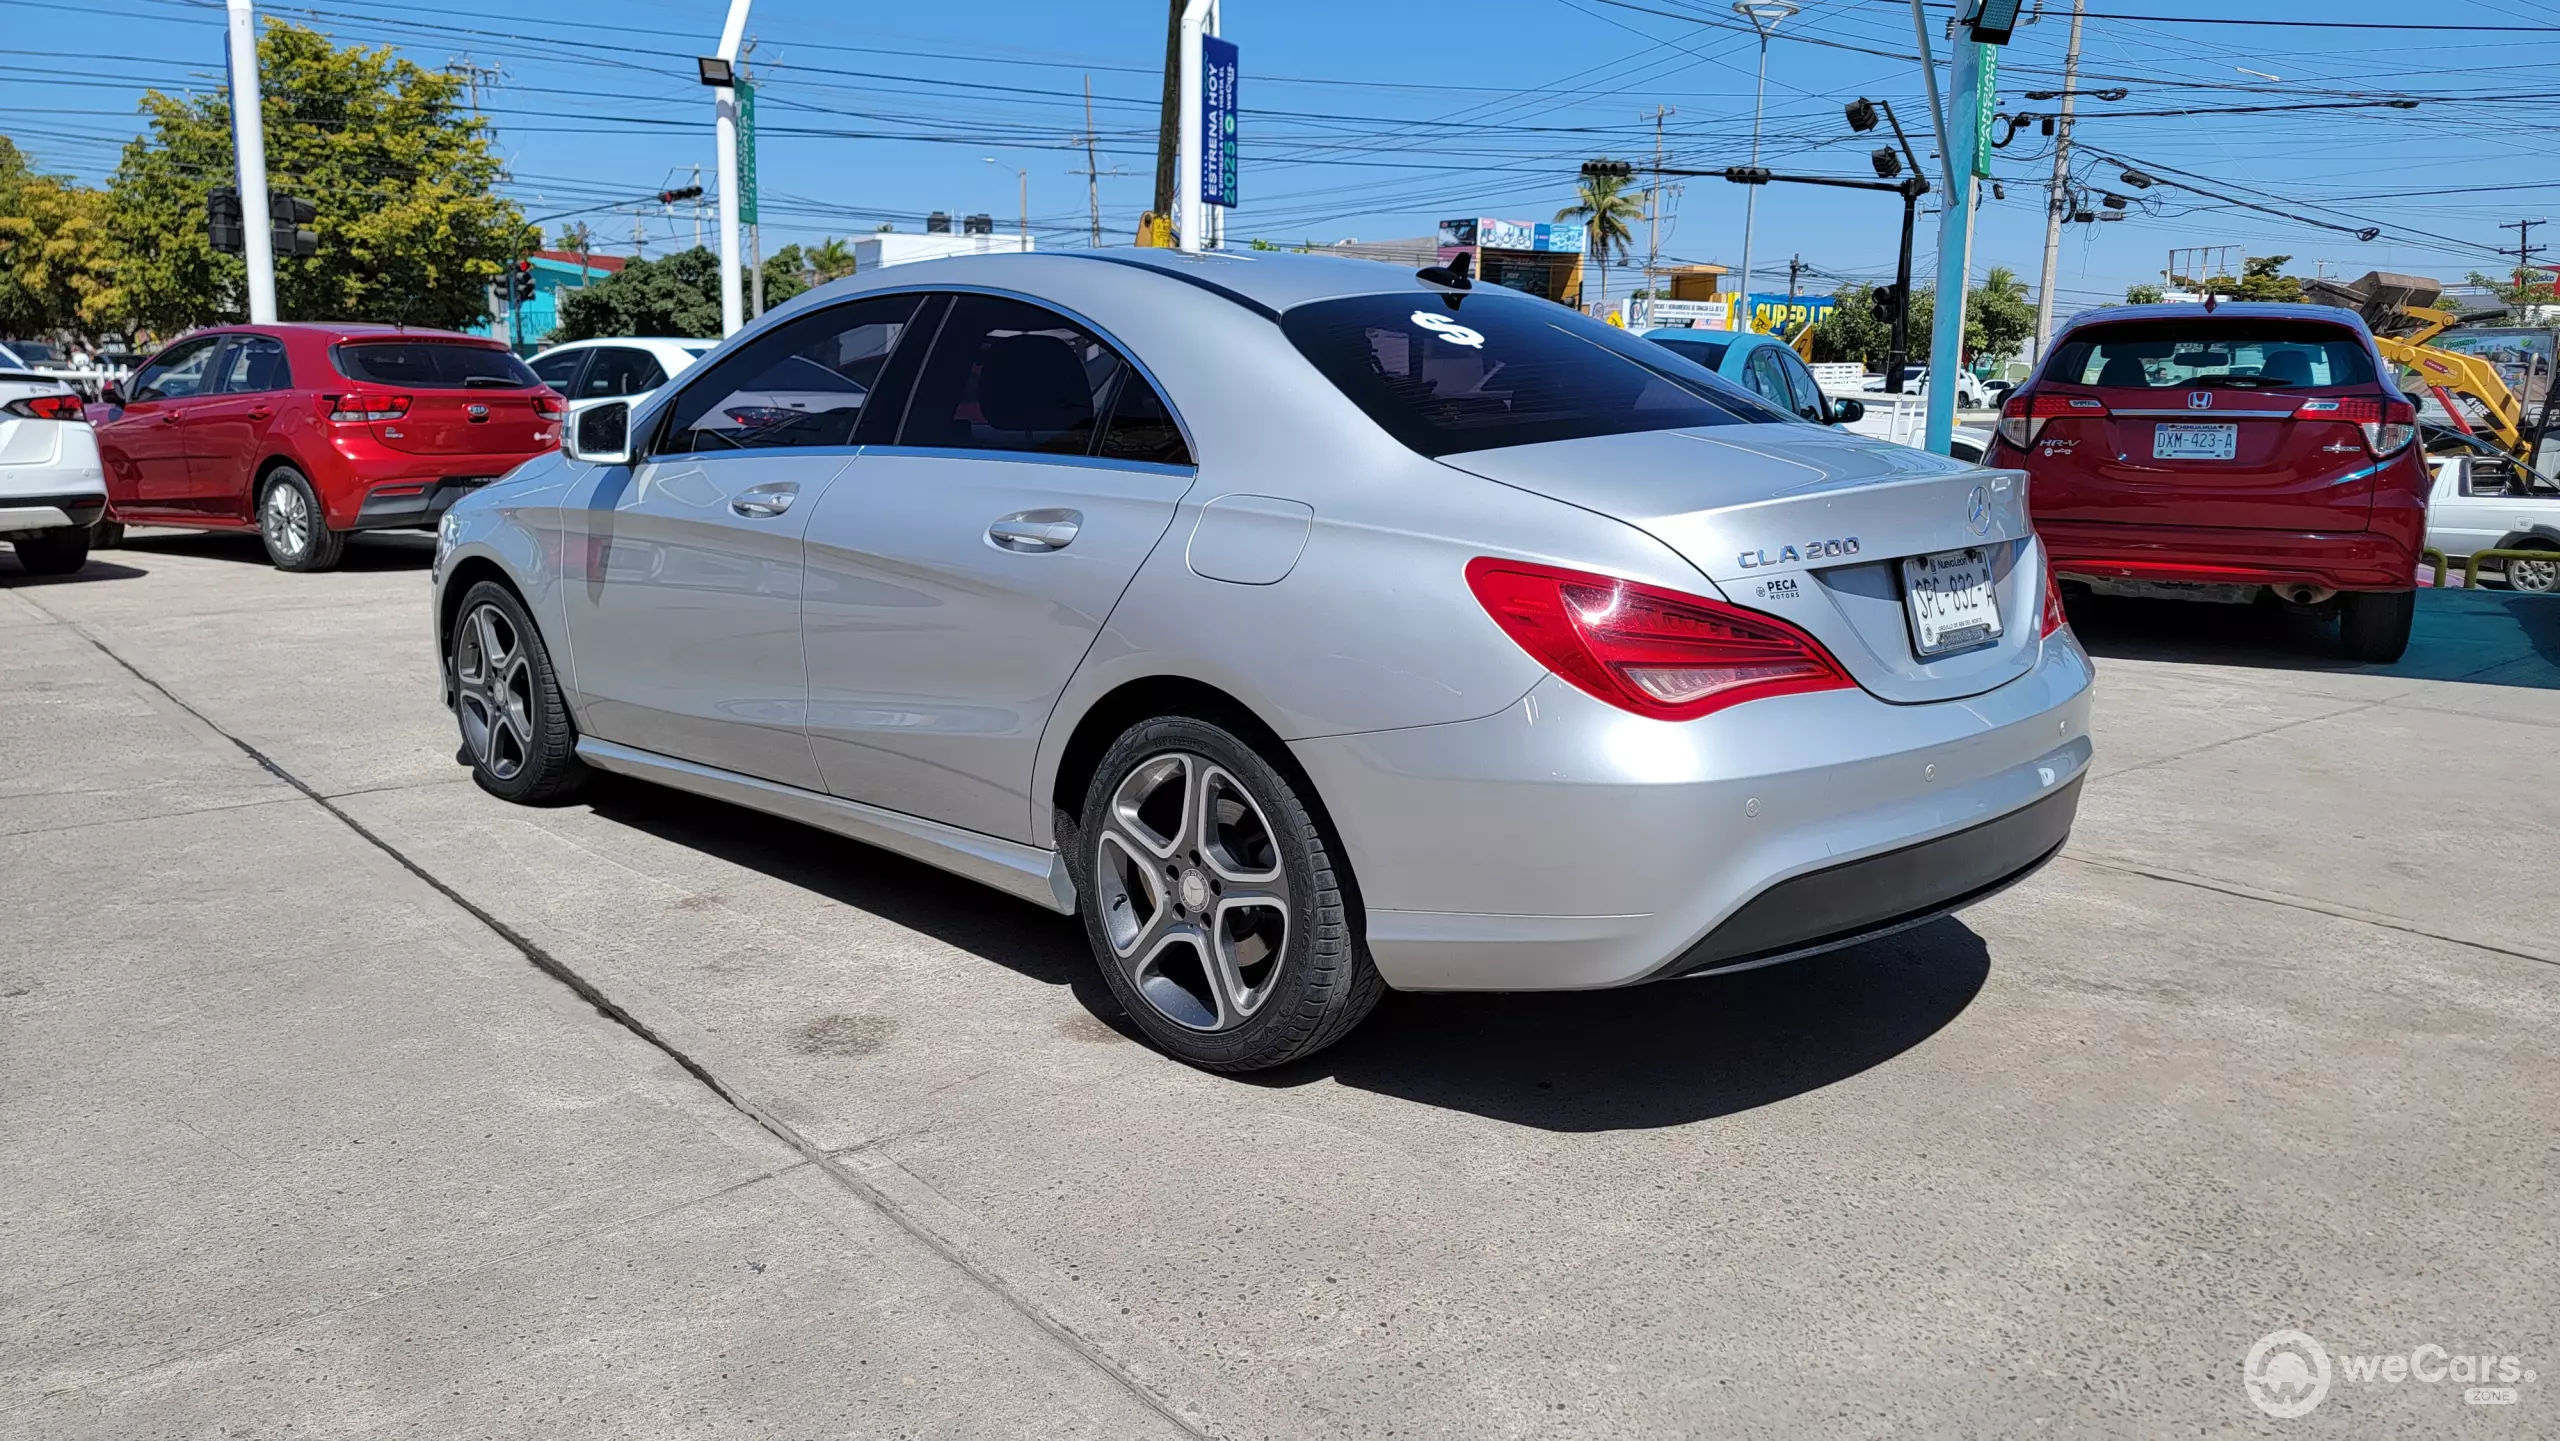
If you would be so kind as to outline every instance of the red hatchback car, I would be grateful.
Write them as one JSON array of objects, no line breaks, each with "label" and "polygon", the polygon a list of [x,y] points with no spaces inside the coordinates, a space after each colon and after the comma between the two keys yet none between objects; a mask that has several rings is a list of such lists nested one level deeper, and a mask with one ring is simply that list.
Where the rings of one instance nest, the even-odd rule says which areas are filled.
[{"label": "red hatchback car", "polygon": [[335,566],[352,531],[432,527],[455,498],[558,446],[565,401],[497,342],[454,333],[372,325],[299,323],[224,327],[192,334],[163,350],[91,412],[106,474],[109,517],[115,523],[258,531],[279,568],[313,572]]},{"label": "red hatchback car", "polygon": [[2344,651],[2357,660],[2382,664],[2400,658],[2409,640],[2430,478],[2416,435],[2416,409],[2392,382],[2360,318],[2346,310],[2302,304],[2123,306],[2087,313],[2056,336],[2033,376],[2008,398],[1986,464],[2027,470],[2029,510],[2058,576],[2098,592],[2248,603],[2266,598],[2338,614]]}]

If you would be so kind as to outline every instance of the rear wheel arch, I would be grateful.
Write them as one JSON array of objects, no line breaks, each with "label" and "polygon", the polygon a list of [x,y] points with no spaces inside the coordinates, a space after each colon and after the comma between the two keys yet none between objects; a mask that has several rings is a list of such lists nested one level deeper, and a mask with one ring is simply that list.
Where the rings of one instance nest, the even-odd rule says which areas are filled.
[{"label": "rear wheel arch", "polygon": [[2510,532],[2496,543],[2495,549],[2526,549],[2549,550],[2560,549],[2560,527],[2548,526],[2535,526],[2527,529]]}]

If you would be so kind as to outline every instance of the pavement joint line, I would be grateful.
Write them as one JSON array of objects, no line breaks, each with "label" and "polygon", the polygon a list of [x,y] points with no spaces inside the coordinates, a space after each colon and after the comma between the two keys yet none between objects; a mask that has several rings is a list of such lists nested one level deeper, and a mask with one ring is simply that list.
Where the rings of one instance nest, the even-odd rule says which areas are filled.
[{"label": "pavement joint line", "polygon": [[2067,852],[2060,858],[2095,868],[2211,891],[2238,898],[2316,913],[2549,966],[2560,967],[2560,959],[2468,936],[2450,934],[2387,915],[2190,874]]},{"label": "pavement joint line", "polygon": [[2221,747],[2270,736],[2292,728],[2335,719],[2387,705],[2385,700],[2342,703],[2342,708],[2277,724],[2258,730],[2210,741],[2187,750],[2105,772],[2108,777],[2121,776],[2191,758]]},{"label": "pavement joint line", "polygon": [[415,861],[252,744],[236,736],[123,657],[77,621],[38,606],[142,683],[238,748],[257,765],[313,803],[507,943],[537,969],[561,983],[605,1017],[661,1052],[723,1101],[791,1147],[851,1193],[1183,1433],[1208,1441],[1212,1433],[1149,1387],[1102,1348],[897,1203],[885,1190],[748,1096],[730,1086],[583,975]]},{"label": "pavement joint line", "polygon": [[0,845],[24,836],[54,835],[105,827],[220,813],[290,802],[291,796],[268,796],[256,799],[223,804],[67,823],[63,825],[36,827],[20,830],[0,830]]}]

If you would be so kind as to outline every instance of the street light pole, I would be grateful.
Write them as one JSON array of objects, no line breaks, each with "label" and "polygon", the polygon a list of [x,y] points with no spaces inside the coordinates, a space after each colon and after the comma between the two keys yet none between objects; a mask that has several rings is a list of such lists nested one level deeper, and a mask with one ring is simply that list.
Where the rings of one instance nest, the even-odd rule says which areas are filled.
[{"label": "street light pole", "polygon": [[[1020,192],[1019,200],[1018,249],[1024,252],[1030,251],[1027,223],[1027,168],[1017,167]],[[999,164],[994,156],[981,157],[984,163]]]},{"label": "street light pole", "polygon": [[231,102],[250,322],[269,325],[278,319],[275,297],[271,213],[265,163],[260,72],[257,51],[257,24],[253,0],[228,0],[228,42]]},{"label": "street light pole", "polygon": [[1204,66],[1201,41],[1204,35],[1218,33],[1218,0],[1186,0],[1179,24],[1181,88],[1177,98],[1179,134],[1176,178],[1178,245],[1196,253],[1210,248],[1202,186],[1204,132],[1201,100]]},{"label": "street light pole", "polygon": [[[741,234],[738,140],[738,105],[733,84],[715,85],[716,140],[719,187],[719,250],[723,336],[736,333],[744,324],[745,301],[740,272]],[[716,57],[733,72],[752,0],[731,0]]]},{"label": "street light pole", "polygon": [[[1759,166],[1769,36],[1779,22],[1799,12],[1800,7],[1791,0],[1737,0],[1732,9],[1751,23],[1759,36],[1759,57],[1751,164],[1755,169]],[[1753,239],[1756,222],[1756,199],[1759,187],[1753,186],[1748,190],[1741,284],[1737,299],[1741,309],[1741,323],[1732,327],[1738,330],[1748,329],[1753,275]]]},{"label": "street light pole", "polygon": [[1925,448],[1942,455],[1950,453],[1962,355],[1975,180],[1974,168],[1984,45],[1962,34],[1953,45],[1943,153],[1954,182],[1946,196],[1941,216],[1926,405]]}]

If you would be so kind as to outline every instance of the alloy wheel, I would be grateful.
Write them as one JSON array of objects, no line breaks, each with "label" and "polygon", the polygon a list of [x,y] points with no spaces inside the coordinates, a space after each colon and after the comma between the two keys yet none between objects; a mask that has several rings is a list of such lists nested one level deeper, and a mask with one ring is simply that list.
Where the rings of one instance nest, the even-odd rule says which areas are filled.
[{"label": "alloy wheel", "polygon": [[1170,1022],[1198,1032],[1228,1032],[1251,1019],[1274,990],[1290,937],[1292,897],[1276,837],[1261,804],[1234,773],[1198,754],[1178,751],[1151,756],[1131,768],[1112,794],[1096,844],[1096,896],[1112,957],[1139,996]]},{"label": "alloy wheel", "polygon": [[2505,563],[2505,578],[2509,586],[2516,590],[2537,593],[2547,593],[2560,588],[2560,557],[2549,560],[2532,560],[2510,559]]},{"label": "alloy wheel", "polygon": [[270,487],[264,511],[264,523],[269,542],[281,555],[300,556],[310,543],[312,523],[309,505],[299,485],[279,483]]},{"label": "alloy wheel", "polygon": [[511,618],[499,606],[483,603],[464,616],[455,646],[455,674],[462,728],[475,760],[496,780],[511,780],[522,770],[532,754],[534,714],[533,675],[525,638]]}]

